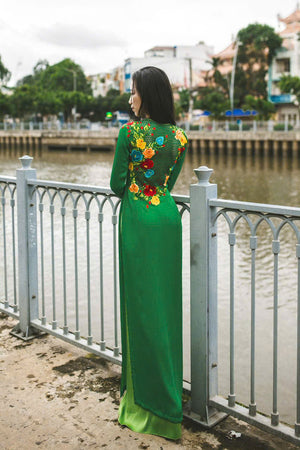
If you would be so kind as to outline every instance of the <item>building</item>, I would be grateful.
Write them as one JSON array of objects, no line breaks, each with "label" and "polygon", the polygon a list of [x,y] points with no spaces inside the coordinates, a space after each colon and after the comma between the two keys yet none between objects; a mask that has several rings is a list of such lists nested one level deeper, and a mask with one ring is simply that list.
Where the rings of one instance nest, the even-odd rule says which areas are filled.
[{"label": "building", "polygon": [[92,91],[94,97],[102,96],[106,96],[107,92],[111,89],[115,89],[124,92],[124,66],[118,66],[111,71],[113,72],[101,73],[93,75],[89,75],[87,78],[91,85]]},{"label": "building", "polygon": [[296,10],[291,14],[285,18],[279,18],[280,23],[284,28],[277,33],[283,38],[282,48],[277,53],[269,69],[269,78],[268,82],[269,90],[269,98],[276,106],[278,119],[283,121],[287,119],[290,122],[299,121],[299,106],[295,104],[295,96],[281,92],[278,85],[280,79],[282,75],[288,75],[300,77],[300,43],[299,39],[300,27],[300,10],[298,4]]},{"label": "building", "polygon": [[[289,122],[294,122],[299,120],[299,109],[295,102],[295,96],[281,92],[278,85],[280,79],[282,75],[290,75],[300,77],[300,43],[299,39],[300,27],[300,10],[298,4],[296,10],[291,14],[285,18],[278,17],[279,23],[279,27],[278,34],[284,39],[281,47],[269,68],[267,79],[268,83],[268,98],[276,105],[277,119],[281,121],[289,120]],[[234,41],[230,45],[220,52],[212,56],[214,60],[219,62],[217,68],[223,76],[228,77],[228,86],[230,83],[234,56],[237,49]],[[207,74],[208,78],[214,73],[212,68]]]},{"label": "building", "polygon": [[145,66],[151,65],[160,68],[165,71],[168,76],[173,87],[178,88],[182,87],[189,88],[202,86],[204,83],[204,75],[210,66],[208,62],[213,52],[213,48],[200,41],[197,45],[191,46],[157,46],[145,51],[143,58],[129,58],[125,60],[124,69],[125,78],[124,89],[125,92],[130,92],[132,80],[132,74],[137,70]]}]

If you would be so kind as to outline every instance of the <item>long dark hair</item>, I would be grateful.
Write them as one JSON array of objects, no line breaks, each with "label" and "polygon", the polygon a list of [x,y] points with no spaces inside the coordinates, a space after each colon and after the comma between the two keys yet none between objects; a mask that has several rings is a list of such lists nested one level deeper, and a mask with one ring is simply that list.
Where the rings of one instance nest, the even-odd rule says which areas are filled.
[{"label": "long dark hair", "polygon": [[173,94],[169,79],[164,71],[154,66],[146,66],[133,73],[132,80],[134,86],[141,98],[141,106],[138,114],[139,118],[148,115],[150,118],[159,123],[169,123],[175,126],[175,115]]}]

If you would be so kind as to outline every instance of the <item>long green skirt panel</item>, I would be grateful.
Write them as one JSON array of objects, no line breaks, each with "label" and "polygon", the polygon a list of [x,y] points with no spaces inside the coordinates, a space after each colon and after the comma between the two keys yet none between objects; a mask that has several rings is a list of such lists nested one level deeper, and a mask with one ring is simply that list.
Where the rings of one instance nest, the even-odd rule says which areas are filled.
[{"label": "long green skirt panel", "polygon": [[125,192],[121,208],[119,241],[120,251],[120,288],[123,361],[121,393],[125,391],[126,383],[127,354],[123,350],[127,348],[127,340],[124,317],[126,303],[128,314],[128,334],[133,385],[136,404],[165,419],[177,423],[182,421],[182,293],[181,268],[182,264],[181,217],[169,192],[156,210],[140,211],[141,202],[132,200]]},{"label": "long green skirt panel", "polygon": [[134,395],[131,372],[129,345],[128,336],[128,328],[126,325],[127,345],[126,352],[128,356],[127,361],[127,369],[126,373],[127,383],[127,389],[121,400],[119,411],[119,423],[128,427],[134,431],[141,433],[157,435],[175,440],[181,438],[181,423],[176,424],[159,417],[139,406],[134,401]]}]

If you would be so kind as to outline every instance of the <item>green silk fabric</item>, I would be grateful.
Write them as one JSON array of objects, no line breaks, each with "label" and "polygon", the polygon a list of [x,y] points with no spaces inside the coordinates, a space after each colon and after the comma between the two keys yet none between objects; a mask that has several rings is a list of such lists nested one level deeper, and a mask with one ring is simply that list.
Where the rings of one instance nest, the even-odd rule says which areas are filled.
[{"label": "green silk fabric", "polygon": [[171,439],[176,440],[181,437],[181,423],[174,423],[159,417],[136,404],[134,400],[134,393],[132,381],[129,344],[128,337],[128,328],[126,322],[127,350],[127,365],[126,376],[127,382],[126,391],[121,400],[118,419],[120,424],[125,425],[134,431],[141,433],[159,435]]},{"label": "green silk fabric", "polygon": [[[138,122],[132,122],[122,127],[119,134],[111,177],[111,189],[122,199],[119,220],[120,307],[121,311],[122,361],[121,396],[127,391],[124,402],[129,404],[133,398],[135,404],[157,417],[173,424],[180,424],[182,420],[182,233],[180,214],[170,192],[180,172],[186,151],[187,140],[183,131],[176,127],[168,124],[160,124],[148,119]],[[156,424],[147,433],[160,434],[155,432]],[[138,422],[132,429],[139,429]],[[126,417],[122,403],[123,417]],[[177,435],[177,431],[169,435]]]}]

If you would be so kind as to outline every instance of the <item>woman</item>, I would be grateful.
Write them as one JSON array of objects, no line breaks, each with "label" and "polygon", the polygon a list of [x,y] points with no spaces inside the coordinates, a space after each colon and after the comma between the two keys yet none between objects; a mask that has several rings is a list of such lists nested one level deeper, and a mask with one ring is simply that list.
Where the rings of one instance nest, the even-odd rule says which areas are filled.
[{"label": "woman", "polygon": [[111,177],[111,189],[122,199],[120,213],[119,236],[120,290],[122,345],[122,362],[121,401],[119,412],[119,422],[138,432],[158,435],[173,439],[181,438],[182,406],[182,276],[181,219],[176,205],[170,193],[179,174],[184,159],[187,140],[183,131],[175,126],[173,94],[168,78],[163,71],[155,67],[144,67],[133,74],[133,86],[129,102],[137,120],[128,123],[120,129]]}]

